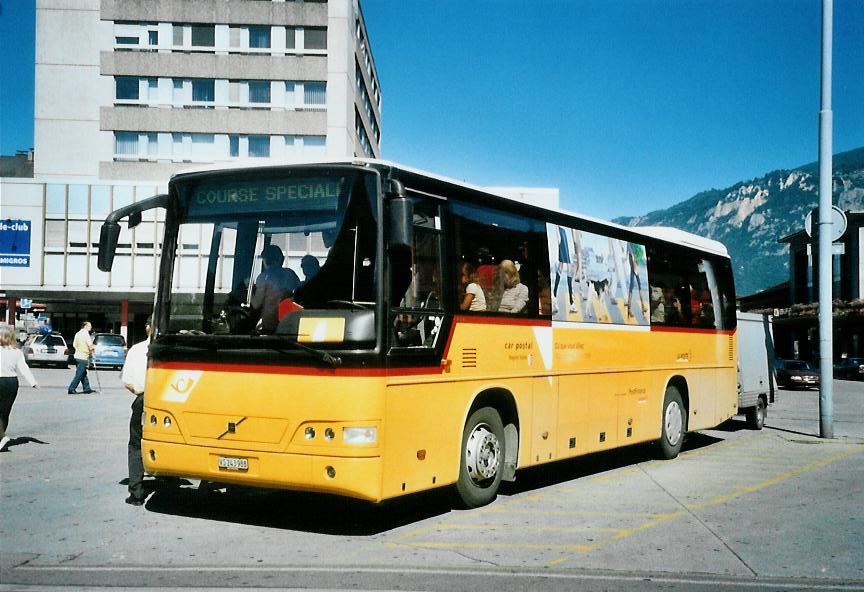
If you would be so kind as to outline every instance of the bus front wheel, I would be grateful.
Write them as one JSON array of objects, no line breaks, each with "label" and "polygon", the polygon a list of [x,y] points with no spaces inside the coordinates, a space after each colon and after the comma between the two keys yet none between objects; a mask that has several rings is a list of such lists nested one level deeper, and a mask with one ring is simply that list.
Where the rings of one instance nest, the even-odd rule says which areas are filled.
[{"label": "bus front wheel", "polygon": [[504,428],[499,413],[492,407],[484,407],[472,412],[463,430],[459,478],[456,485],[456,490],[462,505],[467,508],[474,508],[488,504],[495,499],[501,481],[505,450]]},{"label": "bus front wheel", "polygon": [[666,459],[673,459],[677,457],[681,449],[686,431],[686,423],[687,413],[680,393],[676,387],[668,386],[665,393],[662,414],[661,436],[659,444],[662,457]]}]

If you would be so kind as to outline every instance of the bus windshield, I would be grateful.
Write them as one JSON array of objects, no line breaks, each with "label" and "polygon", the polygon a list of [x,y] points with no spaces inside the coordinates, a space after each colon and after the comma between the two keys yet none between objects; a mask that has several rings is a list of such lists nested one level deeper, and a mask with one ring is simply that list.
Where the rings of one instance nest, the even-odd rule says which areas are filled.
[{"label": "bus windshield", "polygon": [[[302,341],[319,341],[302,332],[298,317],[339,317],[343,327],[347,318],[363,312],[367,318],[364,326],[372,326],[376,293],[377,198],[374,176],[347,169],[272,170],[183,176],[172,182],[172,191],[177,198],[176,225],[169,222],[167,238],[176,240],[172,286],[165,282],[160,291],[161,309],[168,315],[161,334],[226,335],[277,335]],[[321,341],[345,344],[345,331],[337,339],[325,327]],[[362,340],[375,339],[367,331]],[[183,285],[205,287],[190,290]]]}]

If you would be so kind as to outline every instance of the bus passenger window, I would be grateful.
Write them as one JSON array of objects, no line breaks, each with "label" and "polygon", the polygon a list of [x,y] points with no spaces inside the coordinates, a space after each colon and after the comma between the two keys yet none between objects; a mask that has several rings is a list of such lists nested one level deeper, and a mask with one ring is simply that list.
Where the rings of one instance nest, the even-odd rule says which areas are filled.
[{"label": "bus passenger window", "polygon": [[[453,231],[457,264],[452,274],[454,288],[452,300],[455,309],[464,313],[551,314],[551,303],[548,277],[545,226],[540,221],[499,210],[495,210],[452,200],[451,205],[453,216]],[[544,307],[540,293],[541,275],[545,277],[546,303]]]}]

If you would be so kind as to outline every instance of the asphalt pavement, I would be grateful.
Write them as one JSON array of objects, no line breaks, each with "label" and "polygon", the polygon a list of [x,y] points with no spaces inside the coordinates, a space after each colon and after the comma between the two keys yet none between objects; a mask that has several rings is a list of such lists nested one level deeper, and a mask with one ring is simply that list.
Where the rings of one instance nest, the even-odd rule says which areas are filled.
[{"label": "asphalt pavement", "polygon": [[204,492],[191,484],[150,484],[154,491],[143,508],[125,505],[126,445],[131,396],[122,389],[117,371],[100,370],[90,383],[102,393],[66,396],[72,370],[36,369],[42,391],[21,388],[10,422],[11,447],[0,455],[0,590],[124,588],[153,590],[233,588],[264,589],[476,590],[493,587],[499,590],[754,590],[864,590],[864,382],[834,381],[834,439],[819,439],[818,392],[781,390],[761,432],[747,430],[742,417],[690,436],[678,460],[659,461],[650,446],[637,446],[522,471],[492,505],[471,511],[453,511],[447,490],[411,496],[377,506],[331,496],[255,490]]}]

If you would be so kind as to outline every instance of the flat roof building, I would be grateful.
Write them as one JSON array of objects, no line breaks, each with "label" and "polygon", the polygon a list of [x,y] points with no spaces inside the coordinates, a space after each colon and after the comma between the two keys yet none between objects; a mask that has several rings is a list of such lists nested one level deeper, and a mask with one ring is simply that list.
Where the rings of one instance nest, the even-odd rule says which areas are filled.
[{"label": "flat roof building", "polygon": [[380,157],[381,123],[381,91],[358,0],[36,0],[35,178],[166,181],[172,174],[193,165],[267,159],[283,162],[308,158]]}]

